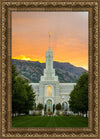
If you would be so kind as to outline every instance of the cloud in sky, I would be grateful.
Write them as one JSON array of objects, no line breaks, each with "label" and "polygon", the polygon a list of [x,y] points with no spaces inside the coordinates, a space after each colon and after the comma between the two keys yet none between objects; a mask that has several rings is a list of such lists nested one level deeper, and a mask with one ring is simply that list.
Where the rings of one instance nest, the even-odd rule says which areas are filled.
[{"label": "cloud in sky", "polygon": [[68,62],[76,66],[81,66],[86,68],[87,70],[88,66],[88,12],[13,12],[12,15],[12,57],[19,57],[22,55],[33,60],[33,61],[37,59],[37,60],[41,62],[45,62],[45,54],[48,49],[49,43],[49,37],[48,32],[51,32],[51,48],[53,52],[54,56],[54,61],[67,62]]}]

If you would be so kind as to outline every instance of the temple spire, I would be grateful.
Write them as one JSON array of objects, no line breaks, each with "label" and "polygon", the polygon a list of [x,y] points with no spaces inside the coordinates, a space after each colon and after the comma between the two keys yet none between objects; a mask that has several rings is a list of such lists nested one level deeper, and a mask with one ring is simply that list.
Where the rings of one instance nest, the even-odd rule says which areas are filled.
[{"label": "temple spire", "polygon": [[50,47],[50,39],[51,33],[49,31],[49,49],[47,50],[51,50]]}]

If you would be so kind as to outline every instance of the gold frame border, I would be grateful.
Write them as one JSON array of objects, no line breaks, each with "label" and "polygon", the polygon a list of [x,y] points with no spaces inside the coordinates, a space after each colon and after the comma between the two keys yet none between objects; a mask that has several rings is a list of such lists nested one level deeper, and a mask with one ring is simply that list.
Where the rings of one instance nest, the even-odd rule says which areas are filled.
[{"label": "gold frame border", "polygon": [[[1,42],[1,61],[1,83],[1,93],[2,97],[1,104],[2,108],[1,115],[2,122],[1,123],[1,128],[2,134],[1,132],[1,137],[28,137],[26,138],[33,137],[46,137],[44,138],[51,137],[57,137],[61,138],[63,137],[84,138],[82,137],[89,138],[95,138],[99,137],[99,106],[98,98],[99,92],[99,62],[99,56],[98,37],[98,10],[99,2],[97,1],[94,2],[93,0],[90,2],[85,1],[85,2],[76,0],[78,1],[75,2],[69,1],[39,1],[26,1],[26,2],[19,0],[21,1],[6,1],[2,0],[0,4],[1,8],[1,14],[0,16],[2,20],[1,28],[2,26],[1,35],[2,35]],[[11,128],[11,12],[14,11],[29,11],[27,10],[32,11],[83,11],[88,11],[89,15],[89,127],[87,128]]]}]

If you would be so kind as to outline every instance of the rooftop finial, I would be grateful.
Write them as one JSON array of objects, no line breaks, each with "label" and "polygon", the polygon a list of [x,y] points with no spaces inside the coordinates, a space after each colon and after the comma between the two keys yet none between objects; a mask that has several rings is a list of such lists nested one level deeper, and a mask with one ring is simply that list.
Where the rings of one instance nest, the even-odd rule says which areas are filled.
[{"label": "rooftop finial", "polygon": [[50,39],[51,33],[49,31],[49,50],[51,50],[50,47]]}]

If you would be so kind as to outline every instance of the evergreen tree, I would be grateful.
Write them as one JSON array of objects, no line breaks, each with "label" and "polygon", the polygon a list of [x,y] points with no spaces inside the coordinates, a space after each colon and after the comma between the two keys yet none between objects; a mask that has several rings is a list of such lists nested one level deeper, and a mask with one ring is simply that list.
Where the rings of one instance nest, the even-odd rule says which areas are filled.
[{"label": "evergreen tree", "polygon": [[15,112],[15,114],[17,113],[21,114],[19,113],[26,113],[26,114],[30,111],[28,110],[32,110],[33,108],[33,106],[35,102],[35,93],[32,88],[32,86],[30,86],[28,81],[27,79],[23,79],[23,78],[19,76],[18,71],[17,73],[16,68],[13,64],[12,67],[12,111],[13,115]]},{"label": "evergreen tree", "polygon": [[42,110],[43,108],[43,104],[39,103],[37,106],[37,108],[38,110]]},{"label": "evergreen tree", "polygon": [[72,91],[70,95],[69,106],[72,111],[77,112],[86,113],[87,115],[88,107],[88,73],[84,72],[82,76],[77,80],[77,84],[74,86],[74,90]]},{"label": "evergreen tree", "polygon": [[57,110],[61,110],[61,104],[59,102],[57,105],[56,103],[56,108]]}]

